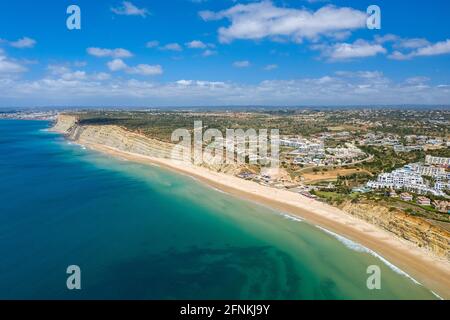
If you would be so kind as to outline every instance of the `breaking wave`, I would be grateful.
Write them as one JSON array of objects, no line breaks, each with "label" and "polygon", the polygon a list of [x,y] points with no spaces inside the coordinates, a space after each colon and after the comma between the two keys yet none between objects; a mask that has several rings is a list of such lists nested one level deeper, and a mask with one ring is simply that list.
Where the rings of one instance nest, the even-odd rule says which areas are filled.
[{"label": "breaking wave", "polygon": [[342,243],[348,248],[355,251],[363,253],[367,253],[379,259],[380,260],[393,271],[408,278],[418,285],[422,285],[422,284],[405,272],[396,266],[374,251],[362,245],[355,242],[344,237],[319,226],[315,226],[323,231],[332,236]]}]

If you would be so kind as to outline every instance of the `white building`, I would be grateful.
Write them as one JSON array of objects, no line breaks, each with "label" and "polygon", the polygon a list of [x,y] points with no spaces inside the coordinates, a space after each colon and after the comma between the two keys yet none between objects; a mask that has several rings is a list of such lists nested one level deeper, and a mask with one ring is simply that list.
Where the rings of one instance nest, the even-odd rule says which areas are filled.
[{"label": "white building", "polygon": [[369,181],[366,186],[373,189],[384,189],[407,190],[419,194],[425,194],[430,193],[437,196],[444,196],[443,189],[438,189],[430,187],[426,185],[424,180],[421,175],[413,171],[409,166],[405,166],[405,167],[401,169],[395,170],[393,172],[380,174],[376,181]]},{"label": "white building", "polygon": [[450,166],[450,158],[438,157],[434,157],[430,155],[427,155],[425,160],[426,164],[435,165]]},{"label": "white building", "polygon": [[390,173],[386,173],[380,174],[375,182],[374,186],[380,185],[378,188],[401,188],[406,185],[420,185],[424,184],[424,181],[420,174],[418,174],[407,168],[402,168],[404,169],[399,169],[394,171]]},{"label": "white building", "polygon": [[338,159],[353,159],[365,156],[365,153],[360,149],[355,146],[347,143],[345,148],[328,148],[326,149],[327,153],[331,154],[332,155]]},{"label": "white building", "polygon": [[411,164],[405,167],[410,169],[414,172],[420,175],[424,176],[435,177],[446,176],[446,172],[444,168],[440,167],[430,166],[426,166],[419,164]]},{"label": "white building", "polygon": [[448,190],[450,190],[450,184],[449,182],[445,182],[437,181],[434,186],[434,189],[441,191]]}]

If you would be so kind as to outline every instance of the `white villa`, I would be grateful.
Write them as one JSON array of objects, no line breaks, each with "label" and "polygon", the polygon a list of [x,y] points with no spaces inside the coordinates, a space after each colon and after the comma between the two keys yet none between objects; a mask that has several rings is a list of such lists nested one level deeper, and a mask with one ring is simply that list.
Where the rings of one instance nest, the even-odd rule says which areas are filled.
[{"label": "white villa", "polygon": [[422,176],[418,173],[412,170],[410,166],[405,166],[404,168],[395,170],[393,172],[380,174],[376,181],[369,181],[366,186],[372,189],[383,189],[406,190],[419,194],[425,194],[430,193],[437,196],[443,196],[446,194],[443,192],[445,184],[439,185],[440,189],[434,188],[427,185],[424,180]]}]

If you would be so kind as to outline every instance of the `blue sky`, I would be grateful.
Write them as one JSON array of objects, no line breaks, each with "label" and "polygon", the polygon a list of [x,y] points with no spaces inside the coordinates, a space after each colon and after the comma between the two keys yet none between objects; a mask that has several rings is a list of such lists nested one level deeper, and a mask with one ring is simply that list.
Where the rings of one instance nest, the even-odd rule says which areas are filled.
[{"label": "blue sky", "polygon": [[[184,106],[249,105],[347,105],[400,104],[450,104],[450,24],[448,17],[450,2],[446,0],[421,1],[391,0],[349,0],[345,1],[307,0],[282,1],[182,0],[155,1],[141,0],[122,1],[62,0],[23,1],[0,2],[0,106]],[[381,30],[369,30],[365,24],[367,6],[377,4],[382,12]],[[66,8],[74,3],[81,8],[81,30],[68,30],[66,26]]]}]

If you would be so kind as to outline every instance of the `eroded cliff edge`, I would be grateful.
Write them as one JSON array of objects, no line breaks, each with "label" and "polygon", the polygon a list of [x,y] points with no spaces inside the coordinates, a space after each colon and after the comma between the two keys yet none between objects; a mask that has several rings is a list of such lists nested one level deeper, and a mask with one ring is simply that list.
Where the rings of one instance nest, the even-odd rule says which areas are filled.
[{"label": "eroded cliff edge", "polygon": [[126,130],[120,127],[112,125],[79,125],[76,116],[68,115],[59,115],[57,120],[52,130],[58,132],[63,133],[69,139],[83,144],[98,144],[118,149],[124,151],[152,157],[170,159],[173,145],[143,136]]},{"label": "eroded cliff edge", "polygon": [[398,210],[392,211],[388,208],[380,205],[367,204],[361,203],[355,204],[348,202],[339,207],[343,211],[368,222],[394,234],[398,237],[414,244],[450,261],[450,234],[447,230],[429,222],[424,218],[412,216]]},{"label": "eroded cliff edge", "polygon": [[[339,207],[345,212],[379,227],[392,233],[398,237],[430,252],[437,256],[444,258],[450,261],[450,233],[446,230],[436,225],[432,224],[423,218],[411,216],[400,211],[392,211],[383,206],[375,206],[372,204],[356,203],[345,203]],[[166,143],[137,134],[120,127],[112,125],[79,125],[77,117],[73,115],[59,115],[55,124],[53,130],[64,134],[67,138],[83,144],[99,144],[128,152],[159,158],[167,159],[171,158],[172,144]]]}]

